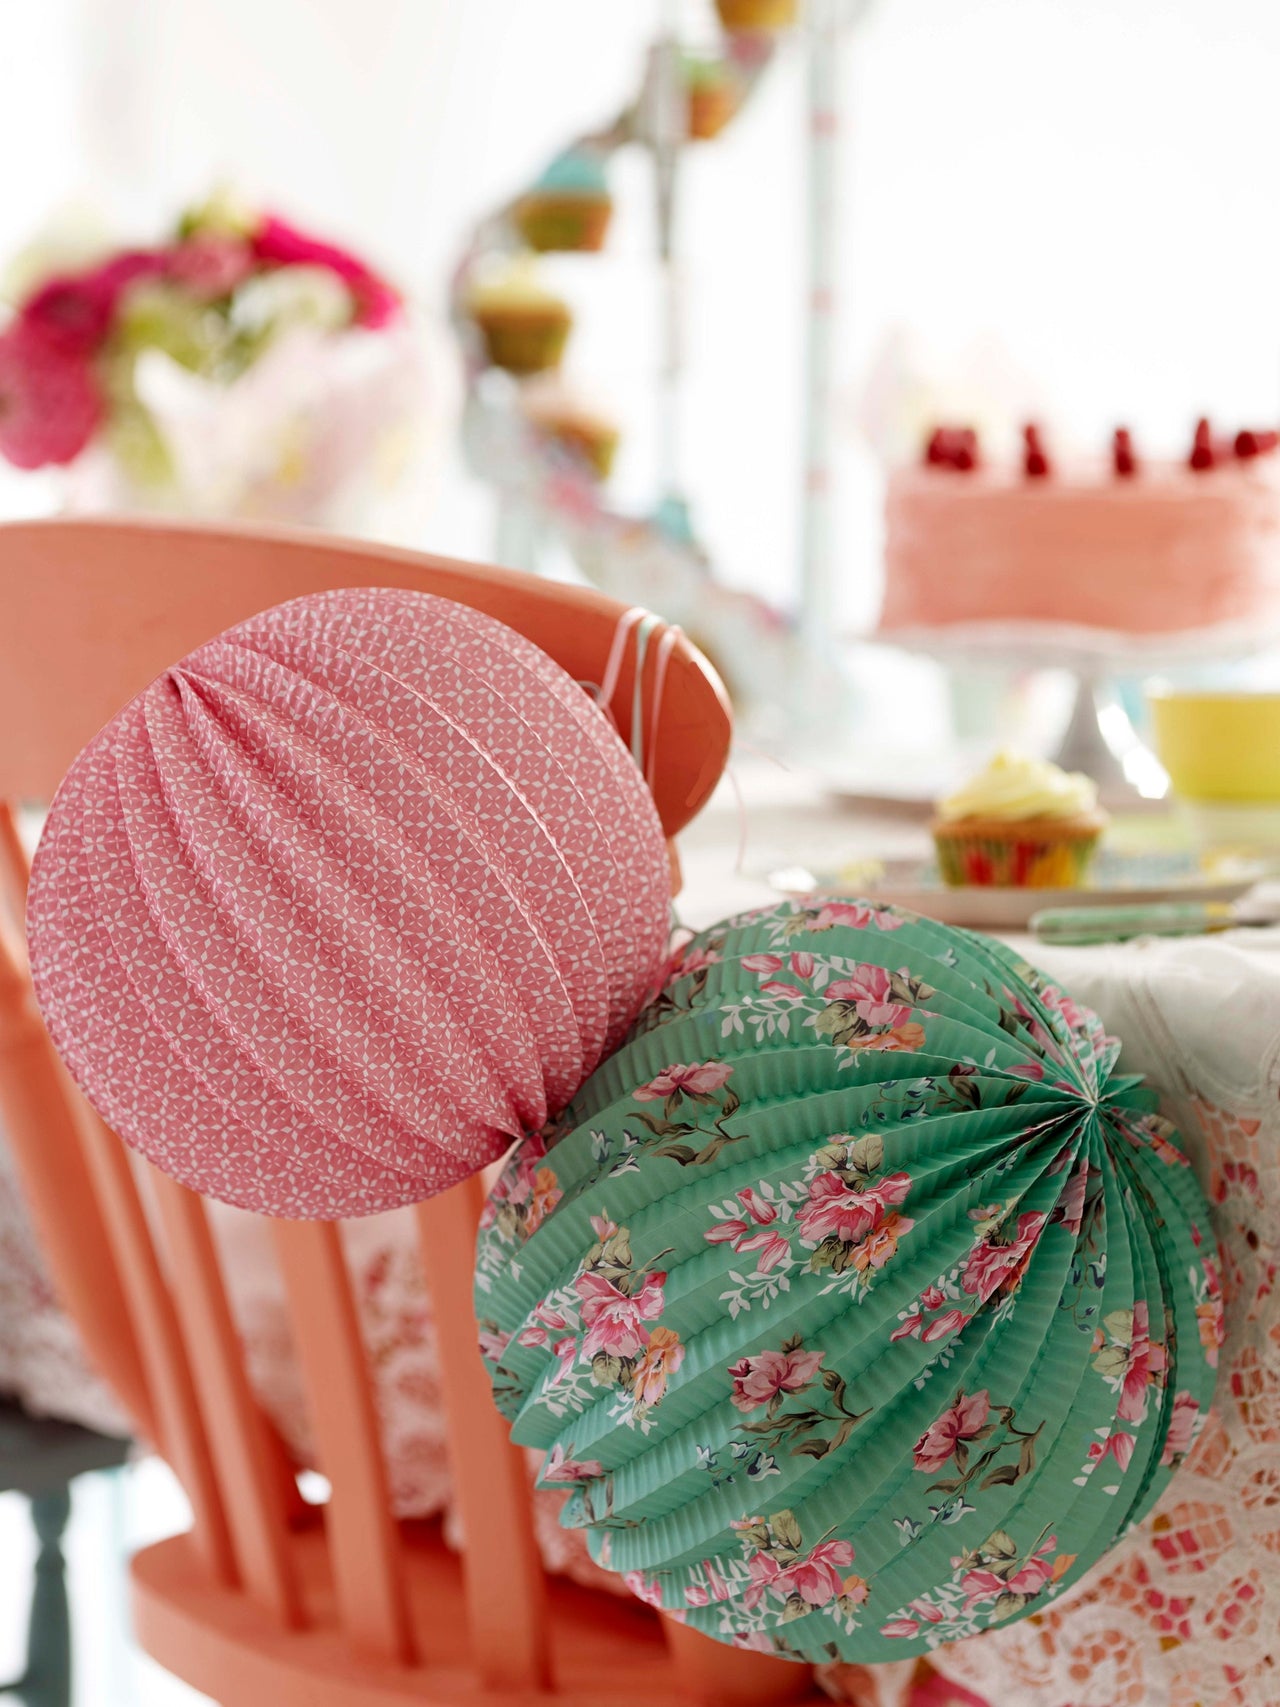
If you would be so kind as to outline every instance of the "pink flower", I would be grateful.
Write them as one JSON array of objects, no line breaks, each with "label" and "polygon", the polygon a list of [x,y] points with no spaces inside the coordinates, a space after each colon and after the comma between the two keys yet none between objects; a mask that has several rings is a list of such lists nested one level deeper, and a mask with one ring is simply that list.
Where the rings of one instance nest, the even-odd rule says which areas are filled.
[{"label": "pink flower", "polygon": [[648,1580],[640,1570],[633,1570],[624,1574],[623,1581],[626,1588],[636,1597],[646,1604],[660,1609],[662,1604],[662,1594],[660,1584],[655,1580]]},{"label": "pink flower", "polygon": [[965,1616],[969,1615],[980,1602],[993,1599],[1005,1592],[1007,1586],[1004,1579],[987,1569],[979,1568],[967,1572],[961,1580],[960,1586],[966,1597],[964,1608]]},{"label": "pink flower", "polygon": [[778,1395],[798,1392],[812,1380],[823,1360],[823,1352],[807,1352],[797,1348],[787,1352],[767,1350],[753,1356],[744,1357],[726,1370],[733,1383],[732,1403],[741,1410],[749,1411],[764,1405]]},{"label": "pink flower", "polygon": [[557,1441],[553,1446],[542,1467],[540,1479],[544,1482],[576,1482],[595,1478],[604,1475],[602,1464],[597,1460],[576,1461],[569,1458],[563,1445]]},{"label": "pink flower", "polygon": [[863,930],[872,924],[882,930],[896,930],[906,921],[886,911],[858,902],[831,901],[824,904],[814,922],[814,929],[819,930],[840,926]]},{"label": "pink flower", "polygon": [[253,253],[244,240],[231,236],[205,232],[192,235],[175,246],[166,257],[166,274],[191,295],[202,301],[213,301],[230,295],[252,272],[254,265]]},{"label": "pink flower", "polygon": [[806,952],[793,952],[789,958],[790,969],[793,975],[806,980],[812,977],[816,963],[813,955]]},{"label": "pink flower", "polygon": [[743,1605],[750,1611],[768,1594],[783,1601],[797,1594],[807,1605],[818,1607],[839,1596],[843,1586],[838,1567],[853,1563],[855,1549],[846,1541],[826,1541],[815,1546],[807,1556],[784,1568],[779,1565],[775,1557],[767,1551],[755,1554],[748,1563],[749,1585],[743,1596]]},{"label": "pink flower", "polygon": [[738,1238],[746,1235],[749,1231],[749,1224],[745,1221],[735,1217],[718,1222],[705,1232],[704,1237],[707,1242],[715,1243],[732,1242],[736,1245]]},{"label": "pink flower", "polygon": [[963,1311],[953,1307],[932,1319],[924,1328],[921,1334],[922,1343],[934,1343],[961,1329],[968,1319]]},{"label": "pink flower", "polygon": [[856,1269],[863,1272],[884,1267],[896,1253],[899,1239],[914,1227],[914,1221],[894,1211],[888,1214],[880,1224],[870,1230],[853,1250],[853,1262]]},{"label": "pink flower", "polygon": [[888,1638],[912,1638],[917,1635],[920,1627],[916,1619],[908,1617],[901,1617],[890,1621],[880,1627],[880,1634]]},{"label": "pink flower", "polygon": [[1162,1455],[1161,1463],[1163,1467],[1168,1467],[1187,1453],[1194,1441],[1200,1418],[1200,1412],[1196,1401],[1189,1391],[1180,1390],[1175,1396],[1171,1420]]},{"label": "pink flower", "polygon": [[373,329],[381,328],[391,322],[400,312],[400,297],[394,289],[348,251],[308,236],[275,216],[267,216],[253,239],[253,250],[260,260],[269,264],[285,266],[306,265],[319,267],[332,272],[346,284],[355,301],[354,319],[357,323]]},{"label": "pink flower", "polygon": [[722,958],[719,953],[709,947],[701,946],[695,949],[691,948],[677,959],[674,971],[669,977],[676,975],[683,977],[718,964]]},{"label": "pink flower", "polygon": [[770,1224],[777,1219],[778,1211],[777,1206],[760,1197],[751,1187],[743,1187],[735,1194],[753,1220],[760,1225]]},{"label": "pink flower", "polygon": [[555,1375],[550,1378],[549,1385],[555,1385],[564,1378],[577,1358],[578,1348],[576,1339],[572,1336],[564,1336],[552,1346],[552,1352],[557,1361],[558,1366]]},{"label": "pink flower", "polygon": [[824,1605],[842,1593],[843,1583],[839,1569],[852,1563],[855,1556],[853,1546],[846,1541],[828,1540],[815,1546],[807,1557],[796,1562],[781,1573],[778,1582],[778,1590],[785,1588],[786,1594],[798,1593],[807,1604],[816,1607]]},{"label": "pink flower", "polygon": [[931,1285],[922,1292],[919,1302],[923,1309],[934,1310],[940,1308],[946,1301],[946,1295],[938,1285]]},{"label": "pink flower", "polygon": [[1081,1228],[1089,1173],[1089,1162],[1083,1159],[1065,1187],[1059,1200],[1056,1212],[1057,1217],[1068,1234],[1075,1236],[1079,1234]]},{"label": "pink flower", "polygon": [[495,1328],[480,1328],[478,1335],[478,1341],[482,1356],[492,1362],[499,1362],[504,1354],[509,1343],[509,1336],[503,1334]]},{"label": "pink flower", "polygon": [[652,1330],[636,1368],[633,1395],[636,1405],[652,1406],[657,1404],[665,1394],[669,1378],[676,1373],[684,1359],[686,1349],[676,1332],[660,1325]]},{"label": "pink flower", "polygon": [[1054,1568],[1047,1556],[1056,1545],[1056,1535],[1046,1538],[1022,1567],[1011,1577],[1006,1579],[988,1570],[980,1569],[968,1571],[962,1579],[960,1585],[967,1598],[964,1609],[966,1616],[982,1601],[993,1599],[1006,1592],[1032,1596],[1038,1594],[1055,1576]]},{"label": "pink flower", "polygon": [[21,318],[0,335],[0,454],[20,469],[70,463],[88,444],[104,415],[103,400],[88,361],[81,355],[61,345]]},{"label": "pink flower", "polygon": [[60,275],[46,280],[21,307],[21,321],[68,356],[86,358],[96,354],[110,331],[122,291],[138,279],[161,272],[165,263],[158,251],[125,251],[102,265],[74,275]]},{"label": "pink flower", "polygon": [[1001,1286],[1011,1289],[1019,1281],[1047,1219],[1045,1212],[1026,1212],[1019,1216],[1015,1236],[1010,1244],[995,1244],[988,1238],[980,1240],[970,1251],[962,1280],[963,1289],[985,1303]]},{"label": "pink flower", "polygon": [[858,1015],[869,1025],[893,1028],[903,1025],[910,1017],[912,1008],[892,998],[890,973],[884,968],[868,964],[858,966],[850,977],[828,984],[825,993],[828,999],[852,1002]]},{"label": "pink flower", "polygon": [[636,1101],[656,1101],[679,1095],[708,1096],[723,1088],[731,1076],[733,1067],[720,1061],[688,1064],[674,1064],[662,1070],[650,1083],[639,1088],[633,1093]]},{"label": "pink flower", "polygon": [[909,1337],[916,1337],[920,1332],[923,1319],[921,1312],[918,1308],[911,1311],[890,1335],[890,1343],[902,1340]]},{"label": "pink flower", "polygon": [[702,1569],[706,1578],[706,1584],[692,1584],[684,1590],[684,1597],[687,1604],[700,1607],[721,1602],[730,1598],[732,1592],[728,1584],[711,1559],[702,1561]]},{"label": "pink flower", "polygon": [[945,1615],[941,1608],[921,1598],[910,1603],[909,1610],[920,1619],[929,1623],[939,1623],[944,1621]]},{"label": "pink flower", "polygon": [[754,1251],[761,1252],[757,1259],[757,1271],[767,1273],[790,1255],[790,1244],[782,1234],[761,1232],[735,1242],[735,1250],[744,1253]]},{"label": "pink flower", "polygon": [[765,953],[748,955],[742,958],[741,965],[750,972],[762,975],[772,974],[781,970],[784,964],[783,958],[777,955]]},{"label": "pink flower", "polygon": [[1147,1403],[1146,1390],[1166,1365],[1165,1347],[1161,1344],[1151,1342],[1149,1336],[1149,1308],[1146,1300],[1137,1300],[1134,1305],[1132,1333],[1117,1406],[1117,1417],[1138,1424],[1146,1417]]},{"label": "pink flower", "polygon": [[588,1360],[601,1352],[623,1358],[636,1357],[649,1338],[641,1323],[661,1316],[664,1303],[665,1272],[648,1274],[639,1292],[632,1296],[623,1293],[610,1281],[598,1274],[588,1273],[577,1277],[575,1288],[582,1302],[581,1313],[586,1332],[581,1354]]},{"label": "pink flower", "polygon": [[804,999],[804,992],[794,985],[777,979],[768,979],[761,983],[761,993],[769,995],[774,997],[798,1002]]},{"label": "pink flower", "polygon": [[1087,1460],[1091,1466],[1099,1463],[1108,1457],[1114,1458],[1121,1470],[1126,1469],[1131,1461],[1137,1437],[1124,1431],[1112,1431],[1105,1442],[1097,1441],[1090,1444],[1087,1455]]},{"label": "pink flower", "polygon": [[989,1391],[984,1389],[966,1397],[963,1393],[959,1395],[956,1404],[943,1413],[918,1440],[914,1449],[915,1469],[930,1474],[942,1468],[950,1459],[960,1443],[974,1438],[986,1424],[990,1408]]},{"label": "pink flower", "polygon": [[902,1202],[910,1189],[910,1176],[903,1171],[887,1176],[865,1191],[859,1192],[849,1187],[837,1172],[819,1174],[810,1182],[808,1202],[798,1210],[796,1220],[804,1239],[815,1244],[832,1235],[844,1243],[853,1244],[882,1220],[889,1205]]}]

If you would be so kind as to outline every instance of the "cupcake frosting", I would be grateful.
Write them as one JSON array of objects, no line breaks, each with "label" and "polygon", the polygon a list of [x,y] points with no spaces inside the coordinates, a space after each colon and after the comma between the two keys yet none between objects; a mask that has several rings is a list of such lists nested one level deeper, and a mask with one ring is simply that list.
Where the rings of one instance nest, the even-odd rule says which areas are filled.
[{"label": "cupcake frosting", "polygon": [[1097,785],[1082,773],[1068,773],[1050,762],[1005,751],[997,754],[983,771],[938,804],[938,818],[945,822],[974,818],[1015,821],[1031,819],[1065,819],[1097,812]]},{"label": "cupcake frosting", "polygon": [[548,165],[533,185],[533,192],[539,194],[563,194],[589,196],[603,196],[608,194],[608,185],[602,159],[596,150],[578,147],[568,150],[556,156]]},{"label": "cupcake frosting", "polygon": [[528,256],[522,256],[501,271],[487,276],[473,287],[469,296],[470,307],[475,311],[528,310],[563,309],[564,302],[541,283],[535,263]]}]

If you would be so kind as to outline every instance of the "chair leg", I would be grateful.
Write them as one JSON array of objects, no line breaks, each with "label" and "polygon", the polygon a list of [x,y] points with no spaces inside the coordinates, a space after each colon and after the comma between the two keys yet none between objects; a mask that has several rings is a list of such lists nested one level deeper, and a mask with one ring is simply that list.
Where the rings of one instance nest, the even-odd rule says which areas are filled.
[{"label": "chair leg", "polygon": [[71,1648],[70,1621],[62,1543],[70,1513],[70,1490],[65,1487],[32,1499],[30,1508],[33,1524],[40,1546],[35,1565],[33,1590],[28,1627],[28,1657],[25,1675],[15,1683],[5,1686],[2,1692],[19,1694],[28,1707],[71,1707]]}]

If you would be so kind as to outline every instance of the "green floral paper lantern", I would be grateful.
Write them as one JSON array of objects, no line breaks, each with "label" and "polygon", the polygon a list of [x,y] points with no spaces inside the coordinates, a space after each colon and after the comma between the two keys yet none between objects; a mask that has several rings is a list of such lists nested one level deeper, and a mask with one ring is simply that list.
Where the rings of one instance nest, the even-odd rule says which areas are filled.
[{"label": "green floral paper lantern", "polygon": [[1038,1610],[1074,1583],[1152,1503],[1191,1445],[1212,1397],[1222,1308],[1207,1207],[1172,1133],[1137,1080],[1114,1073],[1118,1048],[1094,1018],[992,941],[854,901],[781,905],[694,936],[622,1049],[600,1066],[555,1127],[514,1151],[485,1209],[478,1254],[477,1307],[493,1390],[520,1443],[545,1450],[542,1484],[571,1490],[561,1521],[585,1529],[593,1556],[641,1595],[717,1639],[801,1658],[866,1662],[902,1657]]}]

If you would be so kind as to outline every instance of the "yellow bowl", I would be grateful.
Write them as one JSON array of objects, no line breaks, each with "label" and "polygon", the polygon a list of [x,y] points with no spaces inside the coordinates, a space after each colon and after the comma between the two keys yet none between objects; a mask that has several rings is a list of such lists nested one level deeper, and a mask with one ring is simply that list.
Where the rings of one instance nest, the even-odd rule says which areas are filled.
[{"label": "yellow bowl", "polygon": [[1150,700],[1157,753],[1169,775],[1174,793],[1191,801],[1280,802],[1280,693],[1165,691],[1151,693]]}]

